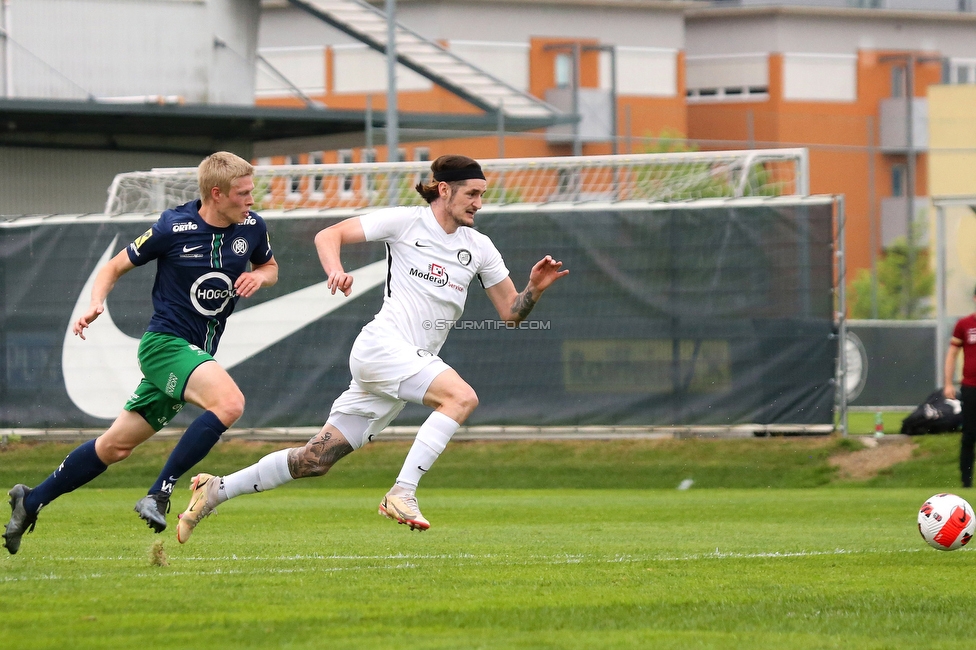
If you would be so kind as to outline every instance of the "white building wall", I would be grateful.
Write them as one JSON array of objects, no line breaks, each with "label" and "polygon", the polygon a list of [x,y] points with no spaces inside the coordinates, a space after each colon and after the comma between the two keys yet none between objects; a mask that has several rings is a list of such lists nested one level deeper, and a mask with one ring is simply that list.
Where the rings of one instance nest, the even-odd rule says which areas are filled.
[{"label": "white building wall", "polygon": [[210,43],[211,56],[207,74],[208,86],[207,103],[228,104],[249,105],[253,104],[255,92],[255,56],[260,16],[260,0],[206,0],[207,10],[207,32],[204,36]]},{"label": "white building wall", "polygon": [[497,35],[499,40],[511,42],[528,42],[532,38],[558,37],[563,38],[595,39],[604,44],[684,49],[684,17],[682,8],[667,8],[615,6],[611,3],[597,4],[547,2],[518,4],[483,2],[430,0],[401,3],[397,9],[399,21],[428,38],[447,40],[468,37],[474,32],[481,36]]},{"label": "white building wall", "polygon": [[[10,33],[17,46],[13,48],[11,84],[15,98],[74,99],[151,95],[178,96],[189,102],[252,104],[253,100],[253,52],[257,37],[259,0],[9,0]],[[227,47],[215,48],[215,38],[220,39]]]},{"label": "white building wall", "polygon": [[783,58],[783,96],[785,100],[808,101],[854,102],[857,98],[857,56],[852,54],[824,54],[784,53]]},{"label": "white building wall", "polygon": [[916,50],[937,52],[950,56],[976,56],[976,16],[969,14],[922,14],[908,21],[903,15],[893,15],[882,12],[806,12],[771,14],[734,13],[726,10],[696,12],[688,18],[686,25],[686,52],[690,56],[730,54],[754,52],[759,48],[768,52],[797,52],[815,54],[855,54],[860,50]]},{"label": "white building wall", "polygon": [[[675,97],[677,93],[678,51],[673,49],[624,46],[615,47],[617,91],[619,96]],[[600,87],[605,90],[610,90],[611,62],[609,53],[601,53],[600,64]]]},{"label": "white building wall", "polygon": [[[764,12],[747,12],[722,9],[693,12],[686,24],[687,85],[690,100],[698,102],[697,89],[741,86],[744,76],[758,77],[758,71],[746,62],[760,45],[765,53],[783,54],[783,98],[790,101],[818,101],[851,102],[857,99],[857,57],[860,52],[913,50],[946,57],[953,61],[976,60],[976,16],[969,14],[943,14],[927,13],[908,18],[903,14],[873,11],[866,12],[807,9],[794,11],[772,10]],[[736,56],[742,58],[740,67],[731,65]],[[976,82],[976,65],[972,74]]]},{"label": "white building wall", "polygon": [[[470,40],[527,43],[534,37],[546,38],[551,37],[596,39],[606,44],[665,48],[679,50],[684,49],[684,16],[681,8],[663,8],[599,6],[568,2],[531,4],[472,2],[465,0],[419,0],[397,3],[398,21],[426,38],[443,41]],[[262,11],[259,38],[260,47],[275,47],[301,45],[327,45],[356,42],[352,38],[301,10],[290,6],[266,3]]]},{"label": "white building wall", "polygon": [[[333,91],[337,93],[362,93],[385,92],[387,84],[387,64],[385,56],[361,43],[333,46]],[[402,91],[429,90],[433,84],[426,78],[401,65],[397,65],[396,85],[398,92]]]},{"label": "white building wall", "polygon": [[529,91],[529,43],[525,42],[450,40],[448,46],[451,51],[470,63],[522,91]]},{"label": "white building wall", "polygon": [[[278,72],[307,95],[323,94],[327,86],[326,55],[326,46],[315,45],[309,46],[275,47],[263,48],[258,52]],[[256,97],[278,97],[293,93],[291,86],[270,70],[260,61],[256,67]]]},{"label": "white building wall", "polygon": [[[589,5],[581,3],[507,3],[420,0],[399,3],[396,16],[401,23],[426,38],[447,43],[450,49],[466,60],[521,90],[528,90],[530,75],[529,48],[532,38],[586,39],[617,47],[618,91],[621,95],[673,97],[677,91],[677,55],[684,47],[684,18],[680,9]],[[333,48],[334,92],[377,92],[385,89],[386,72],[379,54],[357,51],[352,38],[292,6],[266,6],[262,14],[259,41],[262,54],[275,48],[324,46]],[[424,89],[419,76],[400,65],[398,69],[398,86],[402,89]],[[610,88],[609,65],[602,56],[600,87]],[[304,79],[306,72],[297,72]]]}]

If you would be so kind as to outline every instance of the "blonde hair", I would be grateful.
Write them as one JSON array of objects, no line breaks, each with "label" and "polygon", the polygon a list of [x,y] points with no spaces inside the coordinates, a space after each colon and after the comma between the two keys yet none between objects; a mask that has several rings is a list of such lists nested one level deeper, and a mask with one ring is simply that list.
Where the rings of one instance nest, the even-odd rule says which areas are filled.
[{"label": "blonde hair", "polygon": [[206,202],[211,200],[210,190],[214,187],[219,188],[222,193],[229,194],[234,181],[239,178],[253,175],[255,169],[249,162],[232,153],[224,151],[220,151],[210,155],[202,161],[198,167],[198,181],[201,198]]}]

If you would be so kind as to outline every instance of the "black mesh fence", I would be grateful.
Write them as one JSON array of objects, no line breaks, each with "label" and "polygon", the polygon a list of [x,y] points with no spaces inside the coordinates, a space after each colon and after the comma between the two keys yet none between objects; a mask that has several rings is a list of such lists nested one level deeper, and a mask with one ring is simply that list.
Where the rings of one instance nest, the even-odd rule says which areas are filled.
[{"label": "black mesh fence", "polygon": [[[477,223],[502,253],[518,290],[525,286],[531,266],[547,253],[563,261],[572,273],[549,289],[522,327],[508,330],[475,282],[462,321],[456,324],[440,354],[478,391],[481,404],[467,424],[555,425],[820,424],[832,422],[836,343],[832,318],[833,236],[832,203],[776,200],[766,204],[668,208],[516,209],[479,213]],[[118,237],[113,253],[144,231],[148,222],[78,222],[0,229],[0,427],[81,427],[107,424],[67,394],[62,364],[71,365],[62,348],[72,312],[98,260]],[[229,368],[248,400],[240,426],[306,426],[324,423],[333,400],[349,384],[348,353],[356,334],[381,306],[381,289],[377,287]],[[280,275],[280,283],[240,302],[238,312],[324,281],[311,238],[334,218],[269,219]],[[109,298],[112,320],[130,342],[140,337],[151,315],[152,268],[139,268],[123,277]],[[353,270],[383,259],[383,244],[362,244],[344,250],[345,268]],[[396,424],[418,424],[430,410],[409,404]],[[188,408],[175,422],[183,425],[197,413]],[[104,358],[118,357],[119,349],[105,349]],[[117,395],[120,410],[128,393]]]}]

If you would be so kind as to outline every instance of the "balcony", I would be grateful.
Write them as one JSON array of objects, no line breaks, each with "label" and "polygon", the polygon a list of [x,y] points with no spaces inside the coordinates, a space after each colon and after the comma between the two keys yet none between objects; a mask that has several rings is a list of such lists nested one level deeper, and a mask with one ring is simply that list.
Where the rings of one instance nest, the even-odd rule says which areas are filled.
[{"label": "balcony", "polygon": [[[881,101],[880,122],[880,148],[882,152],[892,154],[904,153],[908,150],[907,123],[906,117],[907,107],[907,102],[905,98],[892,98]],[[912,103],[913,109],[913,149],[920,152],[928,150],[928,104],[926,98],[915,98]]]},{"label": "balcony", "polygon": [[[578,108],[581,119],[579,123],[579,134],[581,142],[606,142],[612,138],[612,113],[610,91],[594,88],[580,88],[578,92]],[[546,93],[546,102],[568,114],[572,114],[572,88],[551,88]],[[574,141],[573,124],[564,124],[547,128],[546,137],[549,143],[569,143]]]}]

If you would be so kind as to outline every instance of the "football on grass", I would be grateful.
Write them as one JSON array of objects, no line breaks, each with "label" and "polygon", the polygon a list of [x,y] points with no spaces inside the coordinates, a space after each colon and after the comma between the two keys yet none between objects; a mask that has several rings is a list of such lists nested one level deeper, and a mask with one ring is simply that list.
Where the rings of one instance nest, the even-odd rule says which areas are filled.
[{"label": "football on grass", "polygon": [[918,516],[918,528],[924,540],[935,549],[947,551],[954,550],[966,545],[972,537],[976,528],[976,519],[969,503],[957,495],[942,493],[931,497],[920,508]]}]

